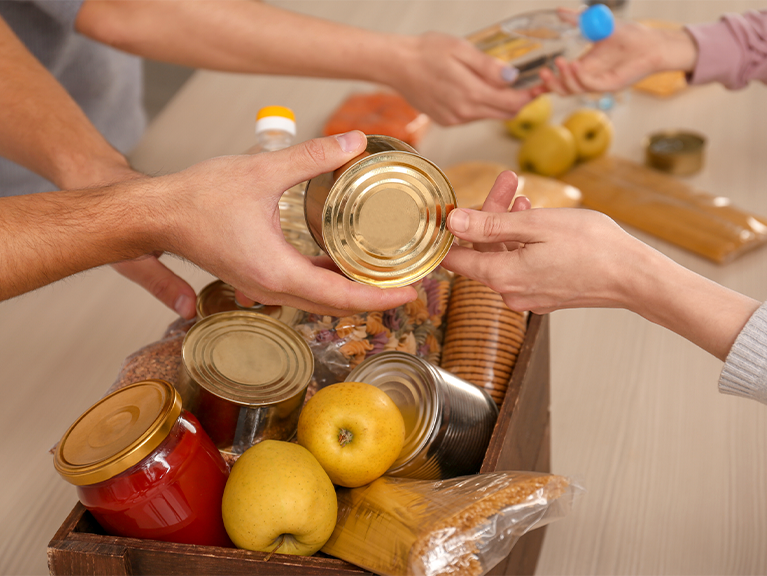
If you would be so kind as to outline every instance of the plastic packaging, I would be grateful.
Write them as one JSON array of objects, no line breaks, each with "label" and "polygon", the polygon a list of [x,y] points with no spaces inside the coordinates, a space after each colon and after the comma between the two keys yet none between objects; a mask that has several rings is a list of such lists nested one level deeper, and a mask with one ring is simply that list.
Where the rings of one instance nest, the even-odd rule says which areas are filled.
[{"label": "plastic packaging", "polygon": [[539,71],[544,67],[554,69],[554,59],[560,56],[570,59],[577,58],[591,42],[603,40],[612,34],[614,27],[614,19],[611,10],[602,4],[596,4],[581,12],[577,27],[563,20],[556,9],[538,10],[517,15],[468,36],[467,39],[476,45],[480,50],[503,61],[518,70],[519,74],[513,85],[516,89],[528,88],[539,83]]},{"label": "plastic packaging", "polygon": [[360,313],[341,318],[307,313],[305,320],[294,327],[308,343],[315,360],[314,376],[318,388],[345,380],[350,371],[368,357],[385,350],[396,350],[411,353],[439,366],[443,335],[442,326],[450,295],[452,274],[439,267],[414,286],[418,293],[417,299],[400,307],[385,311]]},{"label": "plastic packaging", "polygon": [[[283,193],[279,201],[280,219],[283,233],[287,241],[303,254],[309,256],[319,255],[321,251],[307,229],[304,214],[304,197],[306,183],[299,183]],[[296,126],[294,112],[288,108],[280,106],[269,106],[260,109],[257,115],[255,128],[257,147],[253,152],[264,151],[276,151],[292,146],[296,132]]]},{"label": "plastic packaging", "polygon": [[584,490],[566,477],[534,472],[494,472],[434,482],[399,478],[383,477],[364,487],[338,490],[338,519],[336,528],[322,551],[384,576],[426,576],[447,575],[482,576],[508,555],[516,541],[529,530],[540,527],[569,513],[575,497]]}]

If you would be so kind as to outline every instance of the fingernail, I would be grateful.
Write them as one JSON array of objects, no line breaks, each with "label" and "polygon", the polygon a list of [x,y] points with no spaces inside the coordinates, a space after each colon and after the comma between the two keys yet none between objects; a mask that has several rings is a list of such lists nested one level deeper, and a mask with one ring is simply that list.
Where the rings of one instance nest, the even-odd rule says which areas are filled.
[{"label": "fingernail", "polygon": [[511,66],[504,66],[501,72],[501,74],[503,81],[510,84],[514,82],[518,78],[519,74],[519,70],[515,67]]},{"label": "fingernail", "polygon": [[182,294],[176,300],[174,304],[174,310],[181,316],[185,318],[190,317],[191,313],[191,309],[193,305],[192,300],[189,296]]},{"label": "fingernail", "polygon": [[456,232],[465,232],[468,230],[469,222],[469,215],[465,210],[461,209],[456,209],[451,212],[449,224],[451,229]]},{"label": "fingernail", "polygon": [[363,145],[364,135],[358,131],[354,131],[335,136],[337,139],[343,151],[349,153],[358,150]]}]

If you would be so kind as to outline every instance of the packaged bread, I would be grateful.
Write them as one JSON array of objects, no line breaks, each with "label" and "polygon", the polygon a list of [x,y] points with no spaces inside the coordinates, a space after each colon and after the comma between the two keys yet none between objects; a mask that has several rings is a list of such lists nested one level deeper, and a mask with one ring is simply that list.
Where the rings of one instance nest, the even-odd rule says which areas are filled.
[{"label": "packaged bread", "polygon": [[[507,166],[499,163],[482,161],[468,161],[450,167],[444,170],[454,189],[459,207],[467,208],[480,209],[500,172],[512,169]],[[518,175],[519,183],[516,195],[526,195],[530,200],[533,208],[550,207],[574,207],[579,205],[581,200],[580,190],[558,180],[534,174],[523,173]]]}]

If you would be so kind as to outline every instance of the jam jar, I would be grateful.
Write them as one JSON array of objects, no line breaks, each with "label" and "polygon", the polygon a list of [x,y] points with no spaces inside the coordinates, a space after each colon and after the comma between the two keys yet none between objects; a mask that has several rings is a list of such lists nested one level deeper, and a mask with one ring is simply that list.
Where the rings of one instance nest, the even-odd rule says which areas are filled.
[{"label": "jam jar", "polygon": [[77,486],[78,498],[110,535],[213,546],[233,546],[224,528],[221,510],[221,503],[229,469],[216,447],[194,416],[182,408],[181,398],[170,383],[160,380],[146,380],[125,387],[105,397],[90,408],[67,430],[57,447],[54,460],[55,468],[64,479]]}]

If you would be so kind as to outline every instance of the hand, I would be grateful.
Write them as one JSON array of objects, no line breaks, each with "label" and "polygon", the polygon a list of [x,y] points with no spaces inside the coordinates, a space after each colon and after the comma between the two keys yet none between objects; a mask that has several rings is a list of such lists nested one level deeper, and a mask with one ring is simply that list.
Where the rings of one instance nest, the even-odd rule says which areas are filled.
[{"label": "hand", "polygon": [[[545,88],[563,96],[587,92],[616,91],[627,87],[653,73],[672,70],[691,72],[697,61],[697,47],[691,36],[683,29],[655,29],[636,22],[618,22],[612,35],[604,40],[596,43],[579,59],[569,62],[562,58],[555,59],[559,74],[555,75],[551,70],[543,69],[540,74]],[[576,12],[560,9],[562,19],[573,21],[577,16]]]},{"label": "hand", "polygon": [[514,90],[508,86],[516,77],[511,68],[494,58],[483,53],[467,40],[439,33],[431,32],[418,36],[405,38],[402,42],[402,58],[385,82],[401,93],[414,107],[425,113],[436,122],[446,126],[459,124],[479,119],[505,119],[514,116],[533,96],[530,91]]},{"label": "hand", "polygon": [[[329,258],[306,258],[285,241],[280,227],[278,201],[283,191],[298,183],[338,168],[362,152],[366,144],[365,136],[359,131],[342,135],[312,140],[277,152],[215,158],[196,165],[180,173],[155,179],[164,196],[160,201],[167,212],[156,224],[166,250],[186,258],[231,285],[246,298],[267,304],[283,304],[322,314],[343,315],[350,311],[383,310],[395,307],[415,299],[417,294],[413,287],[383,289],[354,282],[331,269]],[[169,227],[163,218],[168,218],[174,224]]]}]

